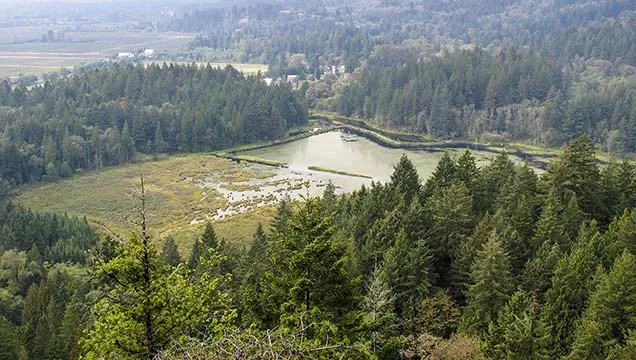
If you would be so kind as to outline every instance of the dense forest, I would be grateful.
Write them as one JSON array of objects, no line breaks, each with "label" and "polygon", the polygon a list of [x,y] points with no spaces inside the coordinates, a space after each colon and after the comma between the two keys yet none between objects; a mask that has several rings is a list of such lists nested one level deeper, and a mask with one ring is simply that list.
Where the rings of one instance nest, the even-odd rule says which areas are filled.
[{"label": "dense forest", "polygon": [[200,152],[281,137],[291,127],[306,124],[307,112],[301,100],[284,85],[267,86],[259,76],[246,77],[231,67],[222,69],[192,66],[164,65],[117,66],[81,73],[28,89],[21,87],[11,87],[7,81],[0,82],[0,179],[11,184],[22,184],[44,179],[52,180],[72,175],[79,169],[98,169],[106,166],[127,163],[133,159],[136,151],[151,153]]},{"label": "dense forest", "polygon": [[636,82],[631,78],[613,78],[591,88],[576,91],[573,77],[563,73],[559,64],[532,51],[511,48],[493,55],[480,49],[460,51],[425,60],[411,61],[401,67],[382,69],[378,66],[371,66],[361,72],[353,81],[334,96],[330,108],[343,114],[367,119],[379,125],[428,134],[435,138],[466,138],[480,141],[521,140],[549,146],[558,146],[584,133],[590,136],[607,150],[622,153],[633,152],[636,148],[634,133],[636,129]]},{"label": "dense forest", "polygon": [[[104,61],[58,75],[29,87],[0,78],[0,360],[47,359],[422,359],[597,360],[636,359],[636,165],[628,158],[636,153],[636,3],[632,0],[415,0],[244,1],[178,5],[179,11],[165,10],[157,23],[137,23],[154,31],[196,32],[192,42],[177,54],[158,54],[159,59],[198,61],[234,61],[269,64],[268,73],[247,76],[230,67]],[[214,222],[202,223],[195,233],[180,234],[194,246],[182,246],[169,230],[156,239],[148,226],[154,205],[141,174],[138,188],[129,194],[137,216],[130,218],[129,236],[120,237],[98,221],[22,208],[12,197],[19,185],[48,181],[165,154],[204,152],[282,138],[308,124],[309,110],[329,111],[407,133],[399,136],[439,140],[459,139],[494,144],[517,142],[562,149],[548,154],[552,162],[540,173],[502,152],[485,164],[468,150],[455,158],[445,153],[429,179],[422,179],[407,156],[402,156],[386,183],[373,182],[344,195],[330,182],[321,196],[281,201],[255,232],[242,246],[216,235]],[[624,156],[625,160],[607,157],[601,166],[596,149]]]},{"label": "dense forest", "polygon": [[[25,355],[38,359],[82,358],[260,358],[291,357],[326,358],[344,354],[347,358],[414,359],[625,359],[634,357],[636,258],[634,251],[636,220],[636,168],[633,163],[613,161],[601,170],[595,162],[593,141],[584,136],[570,143],[541,177],[525,165],[515,165],[504,152],[482,168],[468,150],[459,159],[444,155],[431,178],[422,183],[410,161],[403,156],[387,184],[375,183],[349,195],[336,196],[332,185],[327,186],[322,197],[295,202],[283,201],[268,228],[258,227],[249,250],[240,250],[218,238],[211,223],[204,226],[190,253],[180,255],[172,238],[167,238],[160,252],[144,225],[145,207],[143,178],[137,200],[141,201],[137,230],[124,242],[102,239],[90,258],[87,272],[76,266],[86,260],[55,258],[56,240],[75,236],[77,244],[96,241],[82,221],[39,215],[8,206],[9,220],[3,225],[22,238],[35,221],[42,228],[56,225],[60,230],[47,238],[12,249],[5,239],[1,257],[3,294],[0,321],[3,341],[0,352],[5,360]],[[85,315],[72,310],[80,308],[93,309]]]},{"label": "dense forest", "polygon": [[[399,45],[406,41],[425,39],[439,47],[449,44],[471,44],[483,46],[494,45],[498,46],[542,44],[553,33],[563,34],[575,28],[588,26],[604,19],[616,19],[633,15],[636,8],[633,2],[626,0],[575,0],[538,2],[526,0],[486,1],[378,1],[358,0],[346,3],[331,0],[306,2],[290,1],[284,3],[263,1],[230,6],[204,7],[189,11],[161,25],[165,29],[197,32],[201,34],[191,45],[191,55],[206,60],[228,59],[245,62],[261,62],[276,66],[289,65],[287,71],[297,73],[294,64],[281,64],[281,60],[291,54],[303,54],[307,60],[308,73],[317,75],[321,67],[344,64],[350,72],[364,59],[368,58],[375,45]],[[343,32],[349,36],[342,39]],[[629,32],[629,24],[624,31]]]},{"label": "dense forest", "polygon": [[[297,11],[315,12],[319,9],[307,4],[293,11],[279,5],[257,4],[253,6],[235,6],[230,9],[214,8],[196,10],[177,19],[166,25],[168,29],[182,31],[195,31],[201,33],[190,45],[191,57],[202,60],[229,59],[245,62],[262,62],[270,65],[270,73],[274,76],[289,74],[299,75],[312,74],[319,77],[321,73],[321,67],[343,65],[351,72],[360,65],[360,60],[368,57],[375,44],[369,33],[346,20],[346,14],[327,14],[324,8],[319,16]],[[288,55],[302,55],[302,60],[295,60]]]},{"label": "dense forest", "polygon": [[613,62],[619,61],[627,65],[636,66],[636,17],[628,17],[623,19],[608,21],[583,27],[569,27],[554,32],[543,42],[534,46],[538,48],[543,47],[550,58],[557,59],[565,63],[577,57],[609,60]]}]

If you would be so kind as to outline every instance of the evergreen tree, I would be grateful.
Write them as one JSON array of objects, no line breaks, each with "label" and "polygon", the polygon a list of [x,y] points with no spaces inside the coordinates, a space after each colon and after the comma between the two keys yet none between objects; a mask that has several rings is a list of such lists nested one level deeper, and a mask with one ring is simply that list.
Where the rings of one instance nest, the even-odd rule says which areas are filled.
[{"label": "evergreen tree", "polygon": [[469,150],[466,150],[457,160],[455,168],[455,176],[457,180],[464,182],[467,188],[472,191],[473,188],[479,174],[479,170],[477,167],[475,158]]},{"label": "evergreen tree", "polygon": [[539,305],[529,292],[518,291],[513,294],[508,302],[499,313],[496,324],[490,324],[487,344],[484,352],[493,358],[501,358],[513,360],[545,360],[550,359],[548,349],[549,335],[539,316]]},{"label": "evergreen tree", "polygon": [[465,332],[478,335],[486,332],[490,323],[496,321],[498,313],[508,301],[512,287],[512,278],[508,256],[495,232],[493,231],[483,249],[479,251],[471,270],[471,279],[472,283],[468,291],[468,304],[464,312],[461,327]]},{"label": "evergreen tree", "polygon": [[189,259],[187,263],[188,267],[192,270],[197,269],[200,263],[200,259],[203,255],[204,257],[204,252],[205,250],[201,244],[198,239],[196,239],[194,244],[190,253]]},{"label": "evergreen tree", "polygon": [[248,324],[260,325],[262,327],[266,327],[272,324],[275,320],[272,314],[273,310],[266,308],[271,305],[265,297],[266,287],[265,281],[268,273],[272,268],[268,239],[260,222],[253,236],[252,244],[246,256],[244,264],[245,271],[242,275],[242,282],[240,292],[240,300],[242,304],[242,315]]},{"label": "evergreen tree", "polygon": [[600,173],[596,162],[594,144],[588,136],[584,135],[570,143],[562,152],[558,159],[548,167],[544,180],[555,196],[557,203],[565,205],[571,194],[575,194],[582,211],[587,214],[591,214],[603,225],[607,220],[608,209],[602,201],[602,187],[600,183]]},{"label": "evergreen tree", "polygon": [[212,225],[210,222],[206,222],[203,232],[201,236],[201,243],[206,252],[211,249],[219,250],[219,245],[216,234]]},{"label": "evergreen tree", "polygon": [[157,121],[154,138],[154,149],[155,153],[162,153],[166,151],[167,151],[168,145],[165,141],[164,138],[160,121]]},{"label": "evergreen tree", "polygon": [[577,241],[577,246],[570,255],[560,260],[555,270],[551,288],[545,294],[545,304],[543,312],[544,321],[549,326],[552,342],[551,348],[553,357],[560,357],[568,354],[570,346],[573,340],[573,334],[572,329],[583,312],[592,289],[593,279],[598,261],[594,249],[595,237],[601,236],[596,232],[588,235],[583,232]]},{"label": "evergreen tree", "polygon": [[613,345],[624,346],[628,340],[628,331],[636,328],[636,258],[626,250],[622,255],[617,258],[610,273],[602,276],[596,289],[591,296],[590,303],[583,316],[580,324],[575,333],[572,351],[567,359],[604,359],[610,352]]},{"label": "evergreen tree", "polygon": [[4,340],[0,342],[0,360],[18,360],[18,340],[17,336],[18,331],[4,316],[0,315],[0,337]]},{"label": "evergreen tree", "polygon": [[562,248],[569,249],[569,243],[566,238],[562,223],[557,216],[558,211],[553,197],[550,196],[542,211],[542,213],[537,223],[535,235],[531,242],[534,251],[538,250],[544,243],[551,245],[555,244]]},{"label": "evergreen tree", "polygon": [[409,242],[404,231],[402,229],[397,235],[394,244],[386,253],[381,275],[383,279],[390,287],[395,297],[395,307],[398,315],[402,315],[408,312],[413,311],[415,306],[428,294],[431,284],[429,277],[428,254],[428,249],[424,241]]},{"label": "evergreen tree", "polygon": [[325,217],[320,202],[314,199],[308,199],[289,220],[289,231],[288,235],[280,239],[282,251],[286,258],[282,260],[283,272],[285,277],[283,285],[287,288],[287,299],[283,316],[286,322],[293,321],[301,313],[319,313],[317,321],[325,320],[334,322],[343,321],[343,317],[353,309],[356,293],[354,280],[350,278],[345,270],[346,266],[345,250],[333,242],[334,229],[331,217]]},{"label": "evergreen tree", "polygon": [[399,161],[395,166],[388,185],[397,192],[404,201],[406,205],[409,205],[413,199],[418,197],[421,189],[421,181],[415,168],[411,162],[405,154],[403,154]]},{"label": "evergreen tree", "polygon": [[523,270],[522,277],[522,285],[523,289],[533,294],[537,299],[542,300],[546,291],[551,287],[553,275],[559,261],[563,255],[558,245],[544,242],[534,256],[526,264]]},{"label": "evergreen tree", "polygon": [[[104,291],[107,295],[96,303],[92,308],[93,325],[84,333],[83,344],[86,359],[113,358],[139,358],[152,359],[174,340],[182,339],[186,336],[209,336],[223,329],[234,315],[226,303],[227,295],[219,291],[219,285],[224,281],[224,277],[214,277],[208,272],[199,273],[197,279],[193,279],[179,267],[175,270],[169,270],[161,264],[159,254],[151,242],[146,225],[146,201],[143,177],[139,189],[135,194],[138,201],[140,232],[131,234],[127,243],[119,246],[115,257],[111,259],[98,259],[95,270],[105,286]],[[200,258],[206,268],[219,260],[217,256],[213,256],[209,259]]]},{"label": "evergreen tree", "polygon": [[495,213],[494,205],[497,204],[501,190],[505,188],[505,184],[509,182],[516,175],[514,163],[509,158],[506,152],[502,152],[485,167],[480,170],[478,178],[473,193],[475,209],[476,213],[484,213],[488,211]]},{"label": "evergreen tree", "polygon": [[[452,280],[452,275],[453,264],[457,259],[460,246],[466,239],[470,233],[473,225],[472,200],[464,184],[460,183],[438,190],[428,199],[427,206],[431,214],[433,221],[430,238],[430,245],[432,257],[431,268],[438,277],[437,281],[439,287],[448,287]],[[456,296],[458,289],[451,289],[451,295]]]},{"label": "evergreen tree", "polygon": [[486,244],[492,233],[495,229],[492,218],[488,212],[475,228],[471,236],[461,243],[459,247],[456,261],[453,264],[453,286],[461,291],[462,299],[465,299],[466,293],[471,282],[470,277],[471,268],[478,252],[483,249],[484,244]]},{"label": "evergreen tree", "polygon": [[[565,234],[571,241],[576,239],[581,225],[585,220],[586,216],[579,207],[576,199],[576,195],[572,195],[569,201],[567,206],[561,215],[561,219],[560,223],[562,223]],[[563,250],[567,251],[569,248],[564,248]]]},{"label": "evergreen tree", "polygon": [[383,345],[387,343],[390,337],[395,333],[396,317],[394,313],[394,297],[390,287],[385,278],[382,274],[380,268],[376,268],[373,274],[366,294],[362,301],[363,317],[363,327],[370,333],[371,341],[370,349],[372,353],[381,353]]},{"label": "evergreen tree", "polygon": [[[456,164],[447,152],[442,157],[438,162],[434,171],[430,178],[426,182],[424,189],[425,198],[431,196],[435,190],[450,186],[456,179]],[[466,184],[464,185],[467,187],[470,185]],[[463,169],[465,172],[467,169]]]},{"label": "evergreen tree", "polygon": [[181,258],[178,251],[174,238],[170,235],[166,240],[163,247],[161,255],[162,261],[166,264],[172,267],[177,267],[181,262]]}]

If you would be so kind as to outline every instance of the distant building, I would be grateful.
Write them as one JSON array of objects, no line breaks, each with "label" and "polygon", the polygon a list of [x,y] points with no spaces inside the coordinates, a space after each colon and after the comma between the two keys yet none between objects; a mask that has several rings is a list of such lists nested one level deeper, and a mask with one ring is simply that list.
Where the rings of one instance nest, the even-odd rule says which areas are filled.
[{"label": "distant building", "polygon": [[117,54],[117,58],[121,58],[119,59],[126,58],[133,58],[134,56],[135,55],[129,52],[121,52]]},{"label": "distant building", "polygon": [[269,77],[265,77],[263,80],[267,86],[270,86],[273,82],[273,78]]},{"label": "distant building", "polygon": [[324,73],[325,75],[328,74],[332,74],[337,76],[346,74],[346,69],[345,65],[341,65],[337,66],[335,65],[331,65],[333,66],[328,67]]},{"label": "distant building", "polygon": [[55,36],[53,30],[49,30],[47,33],[47,41],[49,42],[53,42],[55,40]]},{"label": "distant building", "polygon": [[155,52],[155,50],[153,49],[145,49],[143,52],[143,56],[146,57],[150,57],[154,56]]},{"label": "distant building", "polygon": [[300,80],[298,76],[299,75],[287,75],[287,82],[292,85],[293,88],[295,89],[299,88],[300,84]]}]

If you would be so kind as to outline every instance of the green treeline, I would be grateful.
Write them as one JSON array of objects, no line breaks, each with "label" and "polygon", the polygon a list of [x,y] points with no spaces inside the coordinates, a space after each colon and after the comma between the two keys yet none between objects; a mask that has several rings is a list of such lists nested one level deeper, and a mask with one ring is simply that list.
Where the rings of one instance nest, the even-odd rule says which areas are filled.
[{"label": "green treeline", "polygon": [[0,339],[0,359],[26,358],[31,359],[70,359],[79,355],[77,344],[91,302],[85,297],[91,289],[90,282],[85,266],[88,262],[88,252],[96,249],[97,239],[86,220],[30,211],[9,203],[0,205]]},{"label": "green treeline", "polygon": [[608,21],[579,28],[571,27],[556,31],[541,42],[534,46],[538,48],[544,47],[547,56],[566,62],[578,57],[589,59],[602,59],[612,61],[619,61],[624,64],[636,66],[636,18],[630,18]]},{"label": "green treeline", "polygon": [[374,67],[366,68],[356,80],[343,88],[332,107],[343,114],[368,119],[381,126],[404,129],[428,134],[436,138],[465,138],[473,140],[522,140],[551,146],[560,145],[583,134],[587,134],[610,151],[629,152],[636,150],[636,139],[633,135],[636,130],[636,99],[633,95],[636,85],[633,79],[616,80],[584,91],[574,91],[571,87],[572,79],[563,73],[558,63],[527,50],[508,49],[493,55],[479,49],[450,53],[430,60],[413,61],[401,67],[380,70]]},{"label": "green treeline", "polygon": [[[636,256],[636,167],[632,162],[613,162],[599,169],[594,156],[594,142],[583,136],[568,145],[541,177],[525,165],[516,165],[504,153],[481,168],[468,150],[457,159],[444,155],[431,178],[422,182],[410,161],[403,156],[387,184],[375,183],[346,196],[335,196],[335,186],[328,184],[322,197],[295,202],[283,201],[267,230],[259,226],[248,249],[241,249],[217,237],[211,223],[206,224],[189,254],[180,254],[173,239],[166,239],[160,252],[143,226],[122,243],[102,239],[90,263],[91,285],[87,289],[73,266],[43,265],[48,274],[32,284],[11,309],[3,296],[0,334],[9,339],[0,350],[5,359],[15,359],[23,353],[43,359],[116,357],[122,359],[148,359],[160,353],[160,358],[251,358],[295,355],[325,359],[344,354],[353,359],[417,359],[421,358],[504,359],[626,359],[634,356]],[[33,249],[22,256],[18,250],[3,250],[3,270],[21,256],[28,265],[34,263]],[[67,309],[71,306],[93,310],[81,316]],[[55,334],[42,340],[43,326]],[[52,292],[53,281],[61,293]],[[69,324],[77,327],[70,335]]]},{"label": "green treeline", "polygon": [[[190,54],[194,59],[211,60],[218,58],[225,59],[229,57],[238,61],[266,63],[270,65],[269,73],[273,76],[279,76],[285,74],[296,74],[300,75],[311,74],[320,77],[321,67],[344,64],[348,72],[352,72],[360,65],[360,60],[368,57],[377,41],[372,39],[368,32],[344,21],[338,16],[297,17],[293,15],[280,14],[270,5],[257,8],[236,8],[231,14],[227,14],[221,9],[209,9],[185,15],[183,19],[174,21],[171,28],[180,30],[194,28],[202,29],[202,33],[190,45]],[[238,24],[245,16],[254,16],[250,22],[245,24]],[[302,54],[303,58],[298,61],[289,58],[289,54]],[[221,22],[209,14],[220,16]],[[237,26],[242,31],[236,31]]]},{"label": "green treeline", "polygon": [[0,85],[0,179],[12,184],[20,184],[45,179],[55,179],[72,175],[78,169],[97,169],[105,166],[122,164],[132,160],[137,150],[146,153],[169,152],[194,152],[214,150],[257,141],[274,139],[283,136],[288,128],[306,123],[306,109],[288,87],[281,85],[266,86],[259,76],[246,77],[232,68],[219,69],[208,67],[165,65],[118,66],[82,73],[29,89],[19,87],[12,89],[5,80]]}]

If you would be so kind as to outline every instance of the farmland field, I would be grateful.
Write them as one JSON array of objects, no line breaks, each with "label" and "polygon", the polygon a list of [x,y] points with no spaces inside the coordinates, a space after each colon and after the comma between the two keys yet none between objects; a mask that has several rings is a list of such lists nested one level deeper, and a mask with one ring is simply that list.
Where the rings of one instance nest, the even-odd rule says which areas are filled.
[{"label": "farmland field", "polygon": [[[21,27],[5,28],[0,30],[0,77],[22,74],[36,74],[57,71],[63,67],[67,68],[96,61],[105,58],[114,56],[119,52],[130,52],[148,48],[155,49],[157,53],[178,51],[193,38],[193,34],[169,32],[161,32],[107,31],[103,29],[99,31],[91,31],[86,27],[68,29],[62,26],[38,26],[28,27]],[[49,31],[64,31],[64,41],[44,42],[40,41],[41,37]]]}]

